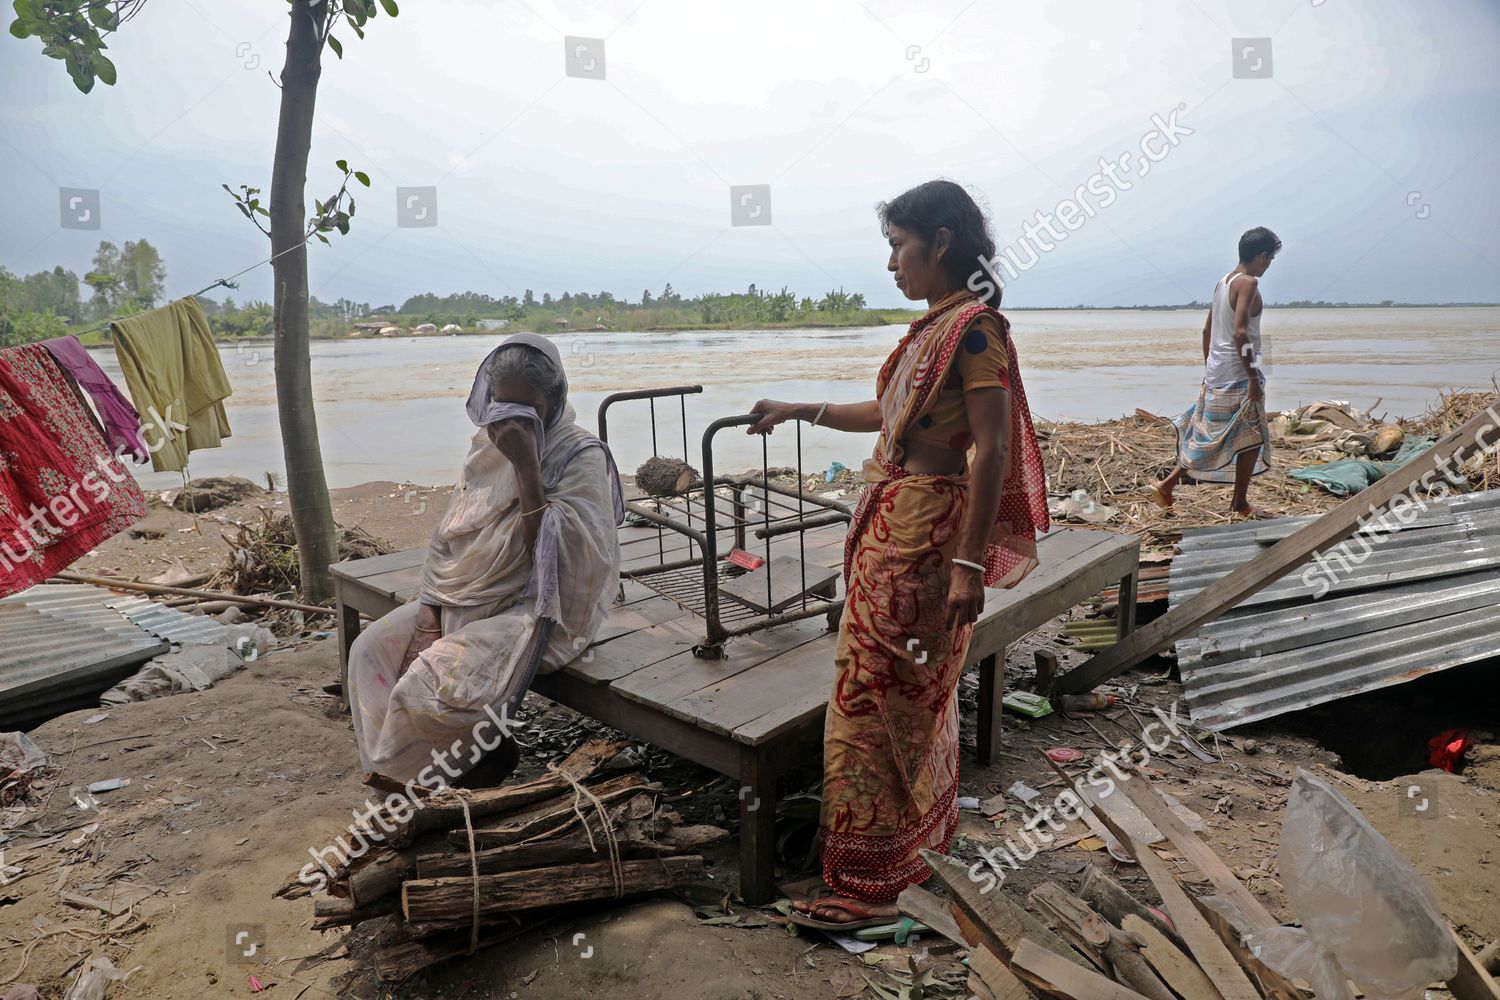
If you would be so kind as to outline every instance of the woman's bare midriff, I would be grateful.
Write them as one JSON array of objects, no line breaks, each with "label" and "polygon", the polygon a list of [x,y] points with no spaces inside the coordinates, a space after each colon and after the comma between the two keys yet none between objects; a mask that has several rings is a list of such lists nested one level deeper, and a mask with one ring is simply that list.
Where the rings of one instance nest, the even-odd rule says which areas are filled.
[{"label": "woman's bare midriff", "polygon": [[964,472],[966,452],[942,447],[914,440],[908,438],[902,442],[904,453],[902,465],[908,472],[921,475],[956,475]]}]

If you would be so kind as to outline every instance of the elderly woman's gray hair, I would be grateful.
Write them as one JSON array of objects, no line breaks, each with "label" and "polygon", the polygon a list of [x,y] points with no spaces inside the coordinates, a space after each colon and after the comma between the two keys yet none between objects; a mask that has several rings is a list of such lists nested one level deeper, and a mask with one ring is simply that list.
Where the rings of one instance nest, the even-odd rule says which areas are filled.
[{"label": "elderly woman's gray hair", "polygon": [[501,379],[516,378],[524,381],[542,394],[554,411],[563,403],[567,385],[565,375],[561,368],[539,350],[524,345],[516,344],[503,347],[496,352],[486,372],[492,391]]}]

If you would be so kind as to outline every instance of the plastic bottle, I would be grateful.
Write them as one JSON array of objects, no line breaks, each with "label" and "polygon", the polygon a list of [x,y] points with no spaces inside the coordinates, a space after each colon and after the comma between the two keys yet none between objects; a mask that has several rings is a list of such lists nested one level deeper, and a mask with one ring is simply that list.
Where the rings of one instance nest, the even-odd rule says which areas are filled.
[{"label": "plastic bottle", "polygon": [[1090,693],[1081,695],[1063,695],[1058,700],[1061,710],[1067,712],[1076,712],[1099,711],[1113,706],[1118,702],[1115,696],[1096,693]]}]

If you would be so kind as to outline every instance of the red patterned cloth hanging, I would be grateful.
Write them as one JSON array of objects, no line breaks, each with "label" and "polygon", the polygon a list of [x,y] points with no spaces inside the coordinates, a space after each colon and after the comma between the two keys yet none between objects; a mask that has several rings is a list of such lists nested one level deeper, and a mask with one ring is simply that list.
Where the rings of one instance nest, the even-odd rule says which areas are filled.
[{"label": "red patterned cloth hanging", "polygon": [[38,344],[0,350],[0,597],[18,592],[61,571],[97,545],[145,516],[146,503],[139,485],[108,448],[96,424],[50,354]]}]

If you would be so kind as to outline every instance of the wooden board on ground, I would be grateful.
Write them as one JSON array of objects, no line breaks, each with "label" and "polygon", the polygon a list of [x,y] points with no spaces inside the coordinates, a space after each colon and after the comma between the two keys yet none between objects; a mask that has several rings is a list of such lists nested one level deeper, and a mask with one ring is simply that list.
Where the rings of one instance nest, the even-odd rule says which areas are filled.
[{"label": "wooden board on ground", "polygon": [[954,901],[969,918],[982,937],[982,944],[1002,958],[1009,958],[1023,939],[1032,940],[1065,960],[1083,967],[1088,962],[1030,913],[1004,896],[996,884],[987,892],[970,876],[969,869],[957,860],[923,848],[921,856],[952,895]]},{"label": "wooden board on ground", "polygon": [[1106,650],[1056,679],[1055,690],[1066,695],[1084,692],[1139,663],[1286,575],[1321,551],[1331,548],[1358,530],[1362,522],[1385,508],[1393,499],[1456,458],[1460,460],[1476,452],[1479,435],[1493,432],[1500,423],[1493,398],[1489,406],[1415,458],[1235,569]]},{"label": "wooden board on ground", "polygon": [[1142,944],[1142,954],[1170,988],[1185,1000],[1221,1000],[1220,994],[1207,976],[1194,962],[1167,939],[1158,928],[1135,914],[1126,914],[1122,930],[1132,935]]},{"label": "wooden board on ground", "polygon": [[805,595],[812,599],[821,593],[829,596],[839,574],[831,568],[803,562],[793,556],[775,556],[765,567],[719,583],[719,593],[723,597],[763,614],[774,614],[789,609]]},{"label": "wooden board on ground", "polygon": [[968,943],[948,910],[948,904],[919,885],[911,885],[902,891],[897,900],[898,911],[924,924],[954,943],[967,948]]},{"label": "wooden board on ground", "polygon": [[1457,973],[1446,984],[1457,1000],[1500,1000],[1500,988],[1495,981],[1480,965],[1476,959],[1456,933],[1450,927],[1449,931],[1459,954],[1459,965]]},{"label": "wooden board on ground", "polygon": [[1250,928],[1248,920],[1229,902],[1218,895],[1198,896],[1189,894],[1189,898],[1200,914],[1235,958],[1250,979],[1269,1000],[1305,1000],[1304,995],[1292,982],[1271,969],[1254,956],[1243,941]]},{"label": "wooden board on ground", "polygon": [[1033,1000],[1035,994],[1007,967],[989,950],[981,946],[971,950],[968,957],[969,965],[973,973],[980,978],[995,1000]]},{"label": "wooden board on ground", "polygon": [[1024,979],[1047,991],[1077,1000],[1146,1000],[1140,994],[1119,984],[1092,970],[1070,962],[1029,939],[1021,940],[1010,960],[1010,967]]},{"label": "wooden board on ground", "polygon": [[1138,767],[1129,780],[1118,783],[1117,787],[1173,845],[1183,856],[1208,878],[1219,892],[1241,911],[1255,929],[1267,929],[1281,925],[1264,906],[1230,870],[1211,848],[1185,826]]},{"label": "wooden board on ground", "polygon": [[1149,846],[1129,841],[1128,847],[1161,896],[1177,927],[1179,934],[1187,944],[1194,958],[1225,1000],[1261,1000],[1260,996],[1232,954],[1190,901],[1189,895],[1176,880],[1166,865]]}]

